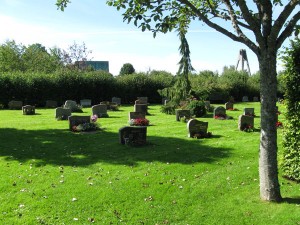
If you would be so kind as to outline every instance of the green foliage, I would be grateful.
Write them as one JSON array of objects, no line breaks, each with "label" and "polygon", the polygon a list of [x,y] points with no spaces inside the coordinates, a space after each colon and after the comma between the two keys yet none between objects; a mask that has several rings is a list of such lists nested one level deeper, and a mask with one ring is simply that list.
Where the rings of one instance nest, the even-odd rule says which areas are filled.
[{"label": "green foliage", "polygon": [[20,44],[16,44],[16,42],[12,40],[13,41],[7,41],[3,44],[0,47],[0,73],[7,72],[24,71],[24,66],[21,57],[24,51],[24,46]]},{"label": "green foliage", "polygon": [[10,100],[21,100],[26,104],[32,104],[40,106],[44,105],[46,100],[56,100],[60,105],[66,100],[70,100],[91,99],[93,103],[98,103],[101,101],[109,101],[112,97],[117,96],[121,97],[123,103],[131,103],[135,101],[138,96],[147,96],[150,102],[156,103],[161,102],[161,97],[157,91],[158,89],[162,89],[171,85],[173,81],[173,76],[165,72],[158,72],[148,75],[144,73],[113,77],[110,73],[103,71],[91,71],[91,72],[76,70],[59,70],[54,73],[49,74],[47,73],[25,72],[4,73],[0,75],[0,102],[6,106]]},{"label": "green foliage", "polygon": [[219,80],[221,89],[229,91],[228,92],[229,96],[234,96],[237,101],[241,101],[243,96],[247,95],[249,98],[249,92],[247,89],[247,82],[249,78],[249,76],[247,72],[243,71],[238,71],[233,67],[224,67],[223,73],[221,75]]},{"label": "green foliage", "polygon": [[135,73],[135,70],[132,64],[128,63],[125,63],[121,68],[119,74],[119,75],[123,76],[121,75],[127,75]]},{"label": "green foliage", "polygon": [[171,101],[169,101],[166,105],[162,105],[161,108],[160,112],[161,111],[163,113],[171,115],[175,115],[176,110],[175,112],[175,110],[178,108],[178,104]]},{"label": "green foliage", "polygon": [[198,74],[191,74],[190,77],[193,94],[196,97],[200,99],[208,99],[210,95],[214,93],[219,91],[220,87],[219,88],[220,85],[218,81],[219,78],[218,73],[207,70],[203,71],[202,71]]},{"label": "green foliage", "polygon": [[39,73],[53,73],[59,70],[72,70],[91,71],[91,67],[86,67],[84,63],[85,61],[90,60],[89,55],[92,52],[86,48],[85,43],[79,45],[75,42],[71,45],[65,50],[55,47],[51,48],[47,50],[44,46],[38,43],[33,44],[26,46],[21,44],[17,44],[13,41],[7,41],[0,46],[0,73],[11,72],[18,72],[16,71]]},{"label": "green foliage", "polygon": [[286,88],[285,93],[285,102],[287,110],[286,117],[286,123],[284,126],[284,137],[283,144],[284,148],[283,157],[283,164],[282,164],[284,176],[290,179],[300,182],[300,120],[299,121],[300,115],[300,39],[296,38],[293,42],[292,40],[290,47],[285,49],[285,54],[283,57],[285,64],[284,78]]},{"label": "green foliage", "polygon": [[204,101],[200,100],[193,100],[195,99],[192,100],[188,103],[187,108],[191,110],[191,114],[196,117],[201,117],[205,115],[206,113],[206,109]]}]

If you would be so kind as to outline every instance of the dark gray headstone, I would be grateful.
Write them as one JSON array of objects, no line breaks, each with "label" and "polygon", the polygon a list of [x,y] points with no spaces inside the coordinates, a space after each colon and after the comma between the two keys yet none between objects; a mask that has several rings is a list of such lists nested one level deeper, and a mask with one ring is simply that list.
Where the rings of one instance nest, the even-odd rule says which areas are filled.
[{"label": "dark gray headstone", "polygon": [[57,106],[57,101],[49,100],[47,100],[46,103],[45,107],[48,108],[56,108]]},{"label": "dark gray headstone", "polygon": [[254,117],[244,115],[240,115],[239,117],[238,124],[238,129],[242,131],[249,128],[250,126],[253,130],[254,126]]},{"label": "dark gray headstone", "polygon": [[134,119],[141,119],[139,118],[145,119],[145,115],[147,115],[143,112],[129,112],[129,120]]},{"label": "dark gray headstone", "polygon": [[255,112],[254,114],[254,108],[244,108],[244,110],[243,115],[250,116],[254,116]]},{"label": "dark gray headstone", "polygon": [[180,121],[181,118],[184,117],[187,119],[191,118],[191,111],[189,110],[177,109],[176,111],[175,109],[176,115],[176,121]]},{"label": "dark gray headstone", "polygon": [[35,113],[35,106],[27,105],[23,106],[22,105],[22,109],[23,115],[34,115]]},{"label": "dark gray headstone", "polygon": [[9,102],[8,105],[9,109],[22,109],[23,103],[22,101],[17,101],[13,100]]},{"label": "dark gray headstone", "polygon": [[144,102],[140,100],[135,100],[135,105],[138,104],[144,104]]},{"label": "dark gray headstone", "polygon": [[119,143],[122,144],[127,144],[136,146],[145,145],[146,143],[147,131],[147,127],[138,127],[126,126],[119,129]]},{"label": "dark gray headstone", "polygon": [[259,98],[257,97],[253,97],[253,102],[259,102]]},{"label": "dark gray headstone", "polygon": [[220,106],[216,107],[214,110],[214,112],[213,116],[216,117],[214,116],[219,116],[226,117],[226,109],[224,107]]},{"label": "dark gray headstone", "polygon": [[225,103],[225,108],[226,110],[231,109],[233,109],[234,105],[232,102],[229,102]]},{"label": "dark gray headstone", "polygon": [[192,119],[188,121],[187,126],[188,133],[188,137],[193,137],[196,135],[194,134],[206,135],[207,133],[208,126],[208,122],[205,122],[199,121],[195,119]]},{"label": "dark gray headstone", "polygon": [[148,104],[148,97],[137,97],[137,100],[141,101],[140,102],[140,104]]},{"label": "dark gray headstone", "polygon": [[76,101],[71,100],[67,100],[64,105],[64,108],[67,108],[71,110],[71,112],[75,112],[79,109],[78,108]]},{"label": "dark gray headstone", "polygon": [[84,99],[80,100],[80,105],[83,107],[91,107],[91,99]]},{"label": "dark gray headstone", "polygon": [[107,105],[105,104],[100,104],[92,106],[92,113],[93,115],[97,115],[99,118],[104,117],[108,117],[107,110]]},{"label": "dark gray headstone", "polygon": [[249,101],[248,96],[243,96],[242,98],[242,102],[248,102]]},{"label": "dark gray headstone", "polygon": [[59,107],[55,109],[55,118],[59,120],[68,120],[68,117],[71,116],[71,110],[69,108],[65,108]]},{"label": "dark gray headstone", "polygon": [[90,116],[69,116],[68,118],[69,124],[69,128],[71,131],[73,126],[78,126],[79,124],[90,123]]},{"label": "dark gray headstone", "polygon": [[142,112],[146,114],[147,114],[147,108],[148,108],[147,104],[135,104],[134,107],[134,111],[137,112]]},{"label": "dark gray headstone", "polygon": [[112,100],[112,102],[118,104],[116,105],[121,105],[121,98],[115,97],[113,97]]}]

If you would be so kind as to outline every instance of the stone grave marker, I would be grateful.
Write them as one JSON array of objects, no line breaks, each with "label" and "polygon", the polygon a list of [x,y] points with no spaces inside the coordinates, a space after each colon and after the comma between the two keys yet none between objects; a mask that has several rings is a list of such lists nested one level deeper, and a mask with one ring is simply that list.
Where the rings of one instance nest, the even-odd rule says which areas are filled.
[{"label": "stone grave marker", "polygon": [[68,108],[59,107],[55,109],[55,118],[58,120],[67,120],[70,115],[71,117],[71,110]]},{"label": "stone grave marker", "polygon": [[67,100],[64,105],[64,108],[68,108],[72,111],[70,112],[76,112],[78,108],[76,101],[71,100]]},{"label": "stone grave marker", "polygon": [[220,116],[226,118],[226,109],[224,107],[220,106],[219,106],[215,108],[214,111],[213,116],[215,117],[216,116]]},{"label": "stone grave marker", "polygon": [[121,104],[121,98],[115,97],[113,97],[112,100],[113,103],[115,103],[120,106]]},{"label": "stone grave marker", "polygon": [[244,108],[244,110],[243,115],[250,116],[254,117],[253,116],[255,115],[254,110],[254,108]]},{"label": "stone grave marker", "polygon": [[249,101],[248,96],[243,96],[242,98],[242,102],[248,102]]},{"label": "stone grave marker", "polygon": [[90,123],[90,116],[69,116],[68,118],[69,124],[69,128],[71,131],[73,126],[78,126],[79,124]]},{"label": "stone grave marker", "polygon": [[48,108],[56,108],[57,106],[57,101],[49,100],[47,100],[46,103],[45,107]]},{"label": "stone grave marker", "polygon": [[232,102],[226,102],[225,104],[225,108],[226,110],[231,109],[233,109],[234,105]]},{"label": "stone grave marker", "polygon": [[253,102],[259,102],[259,98],[255,96],[254,98],[253,96]]},{"label": "stone grave marker", "polygon": [[177,109],[175,110],[176,114],[176,121],[181,121],[179,120],[183,117],[187,117],[185,118],[187,119],[191,118],[191,111],[189,110]]},{"label": "stone grave marker", "polygon": [[145,119],[145,115],[147,115],[143,112],[129,112],[129,120],[134,119],[141,119],[139,118]]},{"label": "stone grave marker", "polygon": [[23,106],[22,105],[22,109],[23,115],[34,115],[35,113],[35,106],[27,105]]},{"label": "stone grave marker", "polygon": [[147,127],[138,127],[126,126],[119,129],[119,143],[124,145],[125,144],[136,146],[146,145],[147,130]]},{"label": "stone grave marker", "polygon": [[97,115],[99,118],[103,117],[101,118],[105,117],[109,117],[107,113],[107,105],[105,104],[100,104],[92,106],[92,113],[93,115]]},{"label": "stone grave marker", "polygon": [[166,104],[170,101],[168,100],[164,100],[164,105],[168,105]]},{"label": "stone grave marker", "polygon": [[187,126],[188,133],[188,137],[194,137],[196,133],[204,136],[207,135],[208,123],[209,122],[205,122],[199,121],[195,119],[192,119],[188,121]]},{"label": "stone grave marker", "polygon": [[8,105],[9,109],[22,109],[23,103],[22,101],[17,101],[13,100],[9,102]]},{"label": "stone grave marker", "polygon": [[91,99],[84,99],[80,100],[80,105],[83,107],[91,107]]},{"label": "stone grave marker", "polygon": [[239,117],[238,124],[238,129],[242,131],[246,129],[251,128],[253,129],[254,127],[254,117],[244,115],[240,115]]},{"label": "stone grave marker", "polygon": [[140,102],[140,104],[148,104],[148,97],[137,97],[137,100],[141,101]]},{"label": "stone grave marker", "polygon": [[210,106],[210,101],[204,101],[206,110],[209,111],[211,107]]},{"label": "stone grave marker", "polygon": [[148,108],[147,104],[135,104],[134,107],[134,112],[141,112],[147,114],[148,114],[147,109]]},{"label": "stone grave marker", "polygon": [[98,104],[102,105],[109,105],[110,104],[109,101],[103,101]]},{"label": "stone grave marker", "polygon": [[[162,104],[165,105],[166,105],[166,104],[169,100],[169,98],[165,97],[163,97],[162,100]],[[166,101],[167,101],[167,102],[166,103]]]},{"label": "stone grave marker", "polygon": [[135,104],[144,104],[143,101],[139,100],[135,100]]}]

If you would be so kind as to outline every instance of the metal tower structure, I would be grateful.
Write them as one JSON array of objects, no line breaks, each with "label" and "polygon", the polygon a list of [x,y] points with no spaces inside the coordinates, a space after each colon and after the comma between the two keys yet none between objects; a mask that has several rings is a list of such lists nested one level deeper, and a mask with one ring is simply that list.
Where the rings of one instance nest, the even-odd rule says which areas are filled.
[{"label": "metal tower structure", "polygon": [[249,63],[247,57],[246,50],[244,49],[240,49],[237,63],[236,68],[237,71],[239,63],[241,60],[242,71],[244,71],[244,64],[246,60],[247,63],[248,71],[246,71],[250,74],[249,75],[251,74],[250,71]]}]

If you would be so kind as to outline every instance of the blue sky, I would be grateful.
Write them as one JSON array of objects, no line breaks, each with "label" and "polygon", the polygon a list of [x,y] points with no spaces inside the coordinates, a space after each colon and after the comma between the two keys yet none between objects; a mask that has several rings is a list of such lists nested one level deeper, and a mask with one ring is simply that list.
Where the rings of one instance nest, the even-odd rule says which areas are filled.
[{"label": "blue sky", "polygon": [[[179,42],[177,33],[159,34],[154,39],[151,32],[143,32],[131,24],[124,23],[121,13],[114,8],[106,5],[106,0],[72,0],[72,3],[62,12],[58,10],[55,4],[56,0],[0,0],[0,25],[1,29],[0,38],[1,44],[9,39],[25,45],[39,43],[49,48],[56,46],[65,49],[74,43],[80,44],[85,43],[88,49],[92,51],[91,57],[95,60],[104,61],[109,61],[110,71],[113,75],[118,75],[120,69],[124,63],[131,63],[138,72],[145,72],[149,70],[164,70],[175,74],[178,69],[178,63],[180,56],[178,52]],[[189,42],[191,53],[192,64],[196,71],[209,70],[222,72],[224,66],[236,65],[240,49],[246,49],[251,71],[252,73],[258,71],[258,63],[256,57],[247,47],[240,43],[235,42],[198,22],[193,24],[187,38]]]}]

